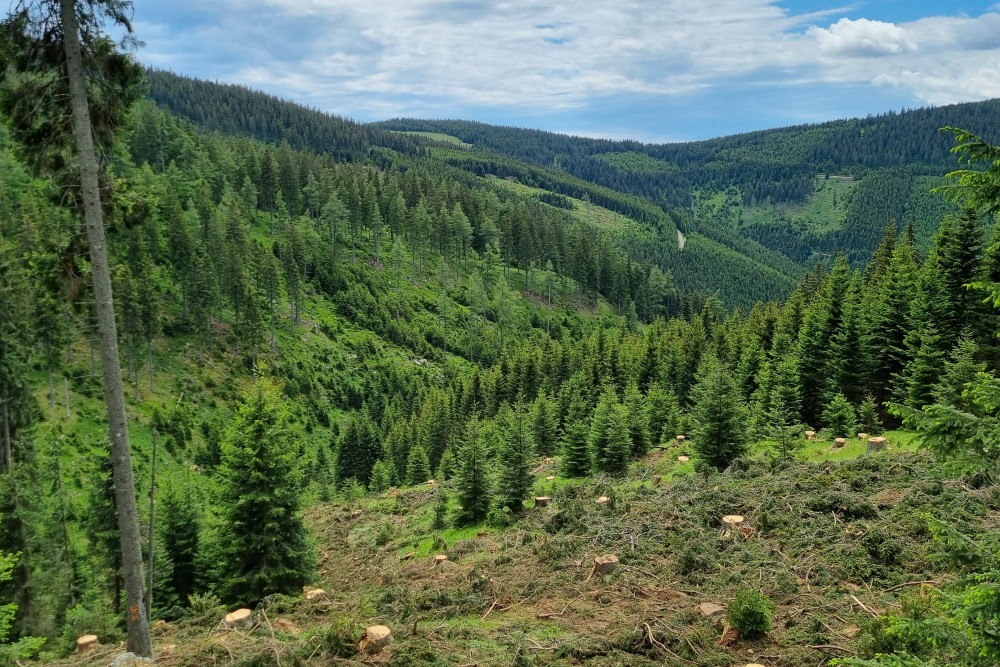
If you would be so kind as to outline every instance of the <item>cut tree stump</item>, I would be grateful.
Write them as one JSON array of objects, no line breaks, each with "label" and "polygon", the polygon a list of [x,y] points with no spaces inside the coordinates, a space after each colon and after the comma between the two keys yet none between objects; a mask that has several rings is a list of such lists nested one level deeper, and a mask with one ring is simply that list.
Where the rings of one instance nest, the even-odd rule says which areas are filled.
[{"label": "cut tree stump", "polygon": [[555,480],[555,476],[551,475],[550,475],[545,478],[545,480],[550,482]]},{"label": "cut tree stump", "polygon": [[98,639],[97,635],[90,634],[79,637],[76,641],[76,651],[79,653],[85,652],[99,645]]},{"label": "cut tree stump", "polygon": [[734,628],[730,626],[728,622],[725,622],[723,626],[723,631],[718,643],[719,646],[727,648],[736,643],[739,637],[738,631]]},{"label": "cut tree stump", "polygon": [[447,561],[448,561],[448,556],[444,554],[438,554],[434,556],[434,567]]},{"label": "cut tree stump", "polygon": [[807,440],[808,441],[812,441],[816,439],[816,432],[811,430],[807,430],[806,432],[805,430],[805,436]]},{"label": "cut tree stump", "polygon": [[887,439],[882,436],[869,438],[867,441],[867,453],[884,450],[887,448]]},{"label": "cut tree stump", "polygon": [[276,629],[290,635],[298,635],[300,632],[299,628],[289,619],[279,618],[274,623],[275,630]]},{"label": "cut tree stump", "polygon": [[868,433],[860,432],[859,434],[858,432],[858,437],[861,441],[865,441],[869,438],[869,434]]},{"label": "cut tree stump", "polygon": [[303,586],[303,594],[306,600],[313,600],[321,596],[325,595],[325,591],[321,588],[319,588],[308,586]]},{"label": "cut tree stump", "polygon": [[432,486],[436,485],[436,481],[434,479],[430,479],[426,482],[428,486],[429,485]]},{"label": "cut tree stump", "polygon": [[684,464],[682,463],[686,463],[690,461],[690,457],[685,455],[682,455],[677,457],[678,462]]},{"label": "cut tree stump", "polygon": [[608,504],[610,500],[610,498],[606,496],[601,496],[596,500],[596,504],[601,505],[599,506],[604,506]]},{"label": "cut tree stump", "polygon": [[352,510],[351,517],[352,519],[356,519],[361,517],[362,515],[362,510],[358,509],[357,509],[353,511]]},{"label": "cut tree stump", "polygon": [[387,626],[381,625],[367,627],[359,642],[358,647],[359,652],[367,654],[374,654],[378,653],[388,646],[392,640],[392,635],[391,631]]},{"label": "cut tree stump", "polygon": [[234,611],[226,615],[223,621],[225,627],[230,628],[249,627],[252,622],[252,613],[250,609],[242,608]]},{"label": "cut tree stump", "polygon": [[842,438],[836,438],[834,439],[835,447],[837,448],[841,448],[847,445],[847,440],[848,439],[840,437]]},{"label": "cut tree stump", "polygon": [[541,496],[543,497],[535,497],[534,501],[536,507],[545,507],[549,505],[550,501],[550,497]]},{"label": "cut tree stump", "polygon": [[744,521],[744,517],[741,515],[727,515],[722,517],[722,524],[729,530],[734,530],[739,528]]},{"label": "cut tree stump", "polygon": [[594,563],[591,571],[588,577],[588,581],[597,575],[607,575],[613,573],[617,567],[619,563],[618,557],[612,554],[607,554],[594,557]]},{"label": "cut tree stump", "polygon": [[675,437],[675,441],[680,444],[686,441],[686,436],[684,435],[678,435]]}]

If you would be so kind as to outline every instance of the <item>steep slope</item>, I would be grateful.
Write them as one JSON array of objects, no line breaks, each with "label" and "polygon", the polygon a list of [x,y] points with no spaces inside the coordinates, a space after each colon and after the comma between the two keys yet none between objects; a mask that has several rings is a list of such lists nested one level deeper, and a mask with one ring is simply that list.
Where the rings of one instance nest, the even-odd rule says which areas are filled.
[{"label": "steep slope", "polygon": [[[611,238],[637,262],[651,263],[673,276],[679,288],[700,294],[691,303],[701,302],[707,294],[715,294],[729,305],[750,308],[756,301],[779,299],[787,295],[804,272],[798,264],[748,238],[737,235],[706,220],[696,220],[682,211],[661,207],[643,197],[593,183],[560,170],[488,152],[456,148],[454,142],[440,142],[445,135],[418,135],[386,131],[374,125],[360,125],[238,86],[229,86],[153,71],[149,73],[151,99],[208,130],[216,130],[232,136],[247,136],[276,142],[281,140],[341,159],[361,160],[370,158],[383,169],[422,169],[461,180],[460,170],[481,178],[465,182],[475,188],[491,187],[483,179],[511,179],[552,194],[551,198],[539,197],[541,205],[572,212],[577,205],[560,197],[581,200],[641,223],[626,230],[596,230]],[[681,253],[676,240],[678,227],[691,238],[688,246]],[[594,276],[606,282],[592,286],[606,293],[611,289],[611,275]],[[524,271],[531,259],[517,256],[513,262]],[[582,223],[590,225],[585,216],[576,216]]]},{"label": "steep slope", "polygon": [[[800,261],[815,259],[815,254],[846,250],[859,262],[868,258],[886,224],[913,218],[925,243],[948,207],[925,207],[927,190],[942,183],[943,175],[956,167],[952,136],[939,128],[955,125],[990,138],[1000,122],[1000,100],[986,101],[746,133],[698,142],[659,145],[592,139],[464,121],[389,120],[377,125],[388,129],[445,133],[470,144],[541,166],[555,166],[588,181],[655,201],[666,209],[676,206],[692,209],[696,215],[732,229]],[[865,184],[855,195],[846,217],[829,208],[804,212],[799,205],[810,203],[821,189],[816,179],[831,174],[847,175]],[[719,198],[737,203],[726,212],[718,210]],[[884,202],[885,192],[895,193],[892,203]]]}]

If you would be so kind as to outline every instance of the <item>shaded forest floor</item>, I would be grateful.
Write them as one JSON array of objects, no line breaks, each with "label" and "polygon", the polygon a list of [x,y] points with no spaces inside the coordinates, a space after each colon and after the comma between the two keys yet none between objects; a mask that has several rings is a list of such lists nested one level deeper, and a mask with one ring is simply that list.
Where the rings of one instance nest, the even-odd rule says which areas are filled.
[{"label": "shaded forest floor", "polygon": [[[911,451],[900,434],[891,434],[892,451],[854,457],[816,442],[792,465],[769,460],[763,455],[724,474],[696,473],[676,464],[676,452],[655,450],[624,479],[544,480],[555,473],[557,461],[539,460],[535,492],[553,498],[550,507],[528,509],[511,527],[432,528],[437,489],[427,485],[344,504],[319,504],[308,511],[320,557],[318,581],[327,594],[316,598],[273,596],[255,611],[252,630],[219,630],[224,608],[194,608],[189,617],[157,629],[158,665],[182,667],[199,665],[284,666],[356,662],[395,665],[610,665],[655,664],[742,665],[755,662],[773,667],[826,664],[832,657],[863,656],[888,648],[883,613],[899,611],[905,597],[922,595],[920,582],[947,583],[950,575],[936,557],[945,547],[932,540],[927,517],[942,518],[977,538],[998,529],[1000,491],[950,476],[928,453]],[[776,606],[772,631],[760,638],[722,641],[724,614],[706,617],[698,607],[704,602],[725,606],[741,585],[761,590]],[[373,656],[356,654],[356,645],[366,626],[386,624],[395,635],[389,649]],[[594,556],[615,553],[621,564],[611,575],[589,577]],[[59,664],[104,665],[112,654],[96,652],[89,661],[76,655]],[[724,531],[720,518],[733,513],[746,517],[743,531]],[[435,554],[446,554],[449,560],[435,565]]]}]

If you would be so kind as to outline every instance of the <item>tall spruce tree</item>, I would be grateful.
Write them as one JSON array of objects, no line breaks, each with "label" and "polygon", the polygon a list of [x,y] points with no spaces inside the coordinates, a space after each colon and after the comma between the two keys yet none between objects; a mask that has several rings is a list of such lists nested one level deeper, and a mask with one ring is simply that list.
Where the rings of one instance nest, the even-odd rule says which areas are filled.
[{"label": "tall spruce tree", "polygon": [[255,605],[266,596],[275,593],[291,593],[300,589],[312,576],[315,560],[315,553],[302,517],[302,472],[287,405],[274,381],[261,377],[245,395],[226,431],[221,444],[221,461],[218,469],[220,518],[222,523],[216,537],[219,591],[224,599],[232,603]]},{"label": "tall spruce tree", "polygon": [[456,524],[460,526],[477,523],[486,518],[491,502],[491,487],[489,479],[487,451],[483,439],[482,425],[475,416],[467,425],[464,441],[459,456],[459,468],[455,483],[458,506],[455,517]]},{"label": "tall spruce tree", "polygon": [[530,472],[531,462],[534,456],[534,444],[527,411],[522,404],[500,417],[504,427],[504,439],[499,454],[500,468],[498,491],[500,504],[514,512],[520,512],[523,508],[523,501],[530,489],[532,480]]},{"label": "tall spruce tree", "polygon": [[691,429],[694,450],[703,461],[719,469],[727,467],[735,460],[746,453],[748,441],[747,425],[748,417],[746,409],[741,401],[740,392],[730,372],[714,357],[708,355],[702,363],[698,373],[697,383],[692,390]]},{"label": "tall spruce tree", "polygon": [[[140,94],[141,68],[127,55],[120,53],[106,35],[105,22],[115,23],[131,38],[132,30],[128,15],[132,3],[115,0],[93,0],[83,4],[73,0],[37,0],[20,3],[3,23],[4,58],[15,75],[1,100],[17,137],[27,149],[37,170],[57,174],[85,219],[101,347],[120,532],[120,543],[128,600],[128,649],[140,656],[152,656],[151,638],[143,600],[144,577],[138,514],[131,461],[131,451],[117,343],[117,332],[100,188],[102,173],[97,150],[110,155],[115,133],[126,123],[130,107]],[[67,152],[74,155],[73,167],[68,169]]]}]

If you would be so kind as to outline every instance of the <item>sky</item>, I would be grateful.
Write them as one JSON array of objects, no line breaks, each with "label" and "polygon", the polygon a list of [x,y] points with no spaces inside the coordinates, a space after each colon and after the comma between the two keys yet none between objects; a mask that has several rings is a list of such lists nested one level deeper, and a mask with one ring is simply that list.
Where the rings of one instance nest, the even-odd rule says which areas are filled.
[{"label": "sky", "polygon": [[696,140],[753,130],[1000,97],[1000,4],[995,0],[886,0],[838,3],[819,0],[194,0],[135,0],[134,30],[145,44],[136,54],[144,64],[200,78],[240,84],[359,121],[393,118],[458,118],[587,136],[659,142]]}]

